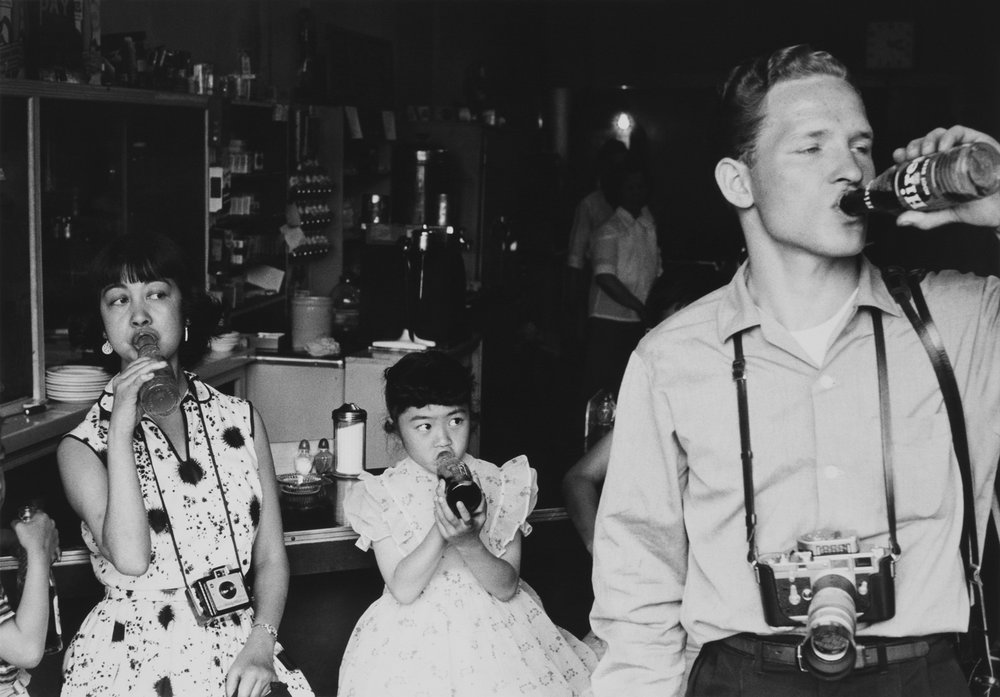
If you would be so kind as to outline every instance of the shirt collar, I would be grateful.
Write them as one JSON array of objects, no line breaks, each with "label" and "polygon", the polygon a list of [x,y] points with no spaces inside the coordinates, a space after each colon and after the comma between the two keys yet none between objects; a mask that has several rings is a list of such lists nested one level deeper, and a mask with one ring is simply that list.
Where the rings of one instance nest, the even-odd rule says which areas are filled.
[{"label": "shirt collar", "polygon": [[[719,334],[718,339],[723,343],[735,334],[761,324],[761,313],[749,294],[746,281],[749,261],[745,261],[739,268],[728,285],[718,309],[717,324]],[[860,261],[859,288],[854,307],[874,307],[889,315],[900,316],[901,310],[890,294],[883,281],[880,270],[862,255]]]},{"label": "shirt collar", "polygon": [[615,212],[616,215],[628,223],[641,222],[651,219],[651,215],[645,206],[641,209],[638,217],[634,217],[628,210],[623,207],[619,206]]}]

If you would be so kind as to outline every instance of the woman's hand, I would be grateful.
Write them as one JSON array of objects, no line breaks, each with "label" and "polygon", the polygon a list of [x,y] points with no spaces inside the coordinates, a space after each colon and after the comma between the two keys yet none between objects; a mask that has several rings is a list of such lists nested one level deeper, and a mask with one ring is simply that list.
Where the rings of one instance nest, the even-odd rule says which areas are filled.
[{"label": "woman's hand", "polygon": [[226,679],[226,697],[262,697],[270,691],[270,686],[277,678],[274,668],[274,640],[267,633],[260,631],[252,631],[246,643],[230,667]]},{"label": "woman's hand", "polygon": [[147,357],[139,357],[120,372],[112,381],[112,390],[115,397],[112,418],[117,415],[121,418],[131,416],[129,423],[134,424],[140,416],[138,402],[138,395],[142,385],[154,377],[154,371],[169,365],[165,360],[159,360]]},{"label": "woman's hand", "polygon": [[[909,211],[902,213],[896,220],[898,226],[911,226],[921,229],[931,229],[945,224],[959,222],[977,226],[1000,228],[1000,191],[985,198],[963,203],[947,209],[929,212]],[[966,127],[956,125],[948,129],[936,128],[923,137],[915,139],[905,146],[894,151],[893,158],[896,163],[901,163],[922,155],[927,155],[946,150],[961,144],[979,142],[987,143],[1000,150],[1000,143],[989,135]]]},{"label": "woman's hand", "polygon": [[436,490],[434,509],[436,526],[446,543],[460,548],[478,545],[482,544],[479,538],[479,533],[485,522],[486,518],[487,505],[484,497],[476,511],[470,513],[462,502],[456,504],[460,515],[456,516],[446,501],[445,492],[445,482],[439,479]]}]

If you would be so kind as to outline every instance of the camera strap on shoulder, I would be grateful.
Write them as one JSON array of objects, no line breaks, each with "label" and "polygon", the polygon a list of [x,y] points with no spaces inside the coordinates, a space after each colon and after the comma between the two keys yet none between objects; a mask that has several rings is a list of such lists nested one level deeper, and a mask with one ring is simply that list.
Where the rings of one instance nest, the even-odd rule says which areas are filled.
[{"label": "camera strap on shoulder", "polygon": [[[205,437],[223,506],[225,513],[235,556],[235,566],[246,587],[246,580],[243,571],[230,513],[215,455],[209,436],[206,431]],[[184,565],[178,544],[174,534],[169,512],[155,468],[151,468],[153,479],[157,489],[164,512],[167,518],[167,530],[170,536],[184,584],[190,597],[193,591],[184,569]],[[204,416],[200,402],[198,403],[199,417],[204,423]]]},{"label": "camera strap on shoulder", "polygon": [[[758,554],[756,543],[756,522],[752,464],[753,456],[751,447],[746,372],[746,362],[743,349],[742,331],[733,335],[734,360],[732,366],[732,375],[737,391],[745,513],[748,549],[747,561],[753,566],[759,583]],[[876,340],[876,364],[878,377],[881,433],[889,548],[893,558],[897,559],[901,552],[896,535],[896,521],[894,499],[889,391],[886,355],[881,315],[875,308],[869,308]]]},{"label": "camera strap on shoulder", "polygon": [[[943,397],[948,417],[963,487],[963,518],[962,541],[960,548],[970,595],[970,620],[969,635],[976,644],[975,649],[984,674],[977,678],[988,688],[1000,686],[993,669],[981,569],[970,457],[962,401],[952,366],[919,286],[926,272],[920,270],[908,271],[898,267],[889,267],[882,270],[883,280],[894,299],[901,308],[918,335],[927,353],[936,374]],[[996,516],[996,495],[992,512]]]}]

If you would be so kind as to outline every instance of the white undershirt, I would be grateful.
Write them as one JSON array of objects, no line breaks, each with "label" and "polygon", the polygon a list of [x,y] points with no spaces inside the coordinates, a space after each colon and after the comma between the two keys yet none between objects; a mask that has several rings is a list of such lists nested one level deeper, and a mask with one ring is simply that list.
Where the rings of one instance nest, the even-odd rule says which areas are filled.
[{"label": "white undershirt", "polygon": [[859,291],[857,287],[848,298],[841,308],[830,318],[817,326],[802,330],[790,331],[791,335],[800,345],[818,366],[822,364],[834,333],[840,326],[853,305]]}]

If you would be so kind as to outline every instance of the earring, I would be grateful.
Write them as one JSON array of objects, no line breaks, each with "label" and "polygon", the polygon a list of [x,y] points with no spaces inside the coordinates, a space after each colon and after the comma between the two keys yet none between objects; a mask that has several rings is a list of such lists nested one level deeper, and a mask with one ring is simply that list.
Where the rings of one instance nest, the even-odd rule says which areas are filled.
[{"label": "earring", "polygon": [[184,331],[184,335],[183,339],[185,343],[188,342],[189,336],[188,329],[189,323],[190,325],[190,320],[188,320],[185,324]]},{"label": "earring", "polygon": [[107,339],[101,346],[101,352],[105,355],[111,355],[113,352],[113,348],[110,343]]}]

